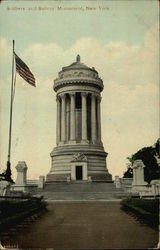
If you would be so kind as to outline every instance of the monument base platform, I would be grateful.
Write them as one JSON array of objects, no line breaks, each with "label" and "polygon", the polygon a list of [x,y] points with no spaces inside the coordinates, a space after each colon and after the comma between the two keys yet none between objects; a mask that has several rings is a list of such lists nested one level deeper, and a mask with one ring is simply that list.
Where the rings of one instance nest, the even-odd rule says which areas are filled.
[{"label": "monument base platform", "polygon": [[101,182],[110,183],[114,182],[112,180],[112,174],[111,176],[108,172],[108,174],[90,174],[89,178],[86,180],[71,180],[71,175],[69,174],[58,174],[60,175],[54,174],[48,174],[46,177],[46,183],[49,183],[56,182],[54,183],[61,182],[59,183],[64,182],[72,183],[79,182]]},{"label": "monument base platform", "polygon": [[46,182],[53,182],[62,181],[66,182],[80,180],[84,181],[107,182],[112,182],[112,175],[108,171],[106,164],[106,160],[107,154],[104,150],[103,145],[93,145],[95,144],[84,145],[80,144],[72,145],[66,144],[68,145],[59,146],[53,149],[51,153],[52,163],[51,169],[46,178]]}]

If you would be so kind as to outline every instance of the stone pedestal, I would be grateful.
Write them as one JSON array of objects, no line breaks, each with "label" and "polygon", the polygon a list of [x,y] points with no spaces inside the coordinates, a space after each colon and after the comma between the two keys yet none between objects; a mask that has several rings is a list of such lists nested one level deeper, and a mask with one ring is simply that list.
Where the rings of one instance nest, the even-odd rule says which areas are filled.
[{"label": "stone pedestal", "polygon": [[119,176],[115,176],[115,180],[114,183],[116,187],[117,188],[121,188],[120,176],[119,178]]},{"label": "stone pedestal", "polygon": [[[89,145],[81,144],[81,143],[78,145],[68,145],[56,147],[51,153],[52,161],[52,166],[50,171],[46,178],[47,182],[62,181],[67,181],[68,176],[71,180],[76,180],[76,179],[73,175],[73,170],[75,173],[75,167],[79,165],[79,166],[83,166],[82,167],[83,176],[85,176],[85,181],[88,175],[91,177],[92,181],[103,181],[109,182],[112,180],[112,176],[108,173],[108,171],[106,167],[106,159],[107,153],[105,153],[103,147],[101,146]],[[79,154],[84,156],[86,158],[85,163],[85,167],[84,165],[84,161],[79,159],[76,163],[75,159],[75,155],[79,155]],[[74,165],[74,171],[73,168],[73,163]],[[83,178],[82,176],[82,180],[84,180]]]},{"label": "stone pedestal", "polygon": [[44,188],[45,178],[44,176],[39,176],[38,184],[38,188],[43,189]]},{"label": "stone pedestal", "polygon": [[136,160],[135,162],[134,160],[133,169],[133,179],[132,188],[132,192],[137,192],[145,190],[145,187],[148,183],[144,181],[144,168],[145,166],[142,160]]},{"label": "stone pedestal", "polygon": [[21,191],[26,192],[27,190],[27,170],[28,168],[25,162],[26,161],[19,161],[16,167],[17,173],[17,178],[15,184],[13,186],[14,191]]}]

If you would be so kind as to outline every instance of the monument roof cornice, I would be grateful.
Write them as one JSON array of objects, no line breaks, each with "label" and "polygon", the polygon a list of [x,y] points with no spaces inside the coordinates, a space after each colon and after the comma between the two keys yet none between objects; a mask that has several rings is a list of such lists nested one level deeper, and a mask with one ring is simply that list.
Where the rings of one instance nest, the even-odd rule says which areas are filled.
[{"label": "monument roof cornice", "polygon": [[54,84],[53,89],[56,91],[61,88],[67,85],[76,85],[80,84],[82,85],[93,86],[101,90],[102,92],[104,85],[103,87],[103,82],[101,78],[99,77],[98,73],[93,67],[91,68],[82,63],[81,63],[79,54],[78,56],[77,54],[76,60],[77,61],[66,67],[63,67],[61,71],[59,72],[58,76],[59,77],[54,80]]},{"label": "monument roof cornice", "polygon": [[100,78],[98,79],[88,78],[84,78],[78,77],[80,78],[75,78],[59,79],[59,78],[55,80],[54,79],[54,84],[53,88],[56,92],[59,89],[64,87],[68,85],[82,85],[87,86],[85,85],[93,86],[101,90],[102,92],[104,85],[103,87],[103,82]]}]

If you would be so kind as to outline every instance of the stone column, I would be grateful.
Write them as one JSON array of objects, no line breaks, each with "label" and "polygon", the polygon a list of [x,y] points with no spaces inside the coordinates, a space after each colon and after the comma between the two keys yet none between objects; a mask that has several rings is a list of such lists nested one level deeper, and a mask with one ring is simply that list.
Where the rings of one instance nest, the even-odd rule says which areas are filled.
[{"label": "stone column", "polygon": [[39,176],[38,184],[38,188],[43,189],[44,188],[45,180],[45,176]]},{"label": "stone column", "polygon": [[17,178],[15,183],[12,187],[12,189],[16,191],[20,191],[24,192],[28,191],[27,182],[27,169],[28,169],[25,161],[19,161],[16,167],[17,173]]},{"label": "stone column", "polygon": [[17,174],[16,185],[22,185],[22,186],[26,185],[27,181],[27,169],[28,169],[26,164],[25,161],[19,161],[16,167],[17,171]]},{"label": "stone column", "polygon": [[82,92],[81,94],[82,100],[82,138],[81,142],[83,143],[87,143],[88,142],[87,137],[87,104],[86,100],[87,94],[86,92]]},{"label": "stone column", "polygon": [[76,124],[75,117],[75,93],[74,92],[70,93],[70,95],[71,105],[70,103],[71,107],[70,105],[71,109],[70,107],[70,143],[76,142],[76,135],[75,131],[76,133],[75,126],[75,122]]},{"label": "stone column", "polygon": [[133,179],[131,192],[134,193],[139,193],[140,195],[140,192],[146,192],[147,190],[146,191],[147,182],[144,181],[144,170],[145,166],[142,160],[135,160],[133,164]]},{"label": "stone column", "polygon": [[133,179],[131,191],[132,193],[136,193],[137,194],[138,192],[140,196],[142,191],[142,193],[144,192],[148,192],[147,189],[147,182],[144,181],[144,170],[145,166],[142,160],[135,160],[133,164]]},{"label": "stone column", "polygon": [[91,138],[93,143],[96,143],[97,136],[96,135],[96,95],[92,93],[91,104]]},{"label": "stone column", "polygon": [[65,94],[61,94],[62,105],[61,108],[61,141],[64,142],[65,140],[65,116],[66,111],[65,98],[66,100],[65,96],[66,98]]},{"label": "stone column", "polygon": [[101,98],[102,97],[98,96],[97,101],[97,119],[98,133],[98,141],[101,145],[102,144],[101,139],[101,109],[100,105],[101,101]]},{"label": "stone column", "polygon": [[147,184],[144,180],[144,170],[145,166],[142,160],[135,160],[133,164],[133,185],[143,185]]},{"label": "stone column", "polygon": [[57,146],[59,144],[60,140],[60,131],[61,127],[60,123],[61,119],[60,112],[60,99],[58,95],[56,99],[57,103],[57,118],[56,133],[57,136],[56,140]]},{"label": "stone column", "polygon": [[66,122],[65,124],[66,126],[65,131],[66,135],[65,133],[65,139],[67,143],[69,142],[70,138],[70,99],[66,97],[66,103],[65,101],[66,105],[66,119],[65,117]]}]

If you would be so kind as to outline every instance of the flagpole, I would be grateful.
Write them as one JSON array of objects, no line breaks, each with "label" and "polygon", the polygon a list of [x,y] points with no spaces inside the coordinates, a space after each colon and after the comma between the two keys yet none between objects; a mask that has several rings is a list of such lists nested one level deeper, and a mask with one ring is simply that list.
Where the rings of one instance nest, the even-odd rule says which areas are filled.
[{"label": "flagpole", "polygon": [[14,47],[15,43],[13,39],[13,48],[12,63],[12,71],[11,86],[11,92],[10,107],[10,116],[9,131],[9,140],[8,151],[8,155],[7,168],[10,168],[11,162],[10,164],[11,150],[11,144],[12,128],[12,119],[13,103],[13,98],[14,82]]}]

